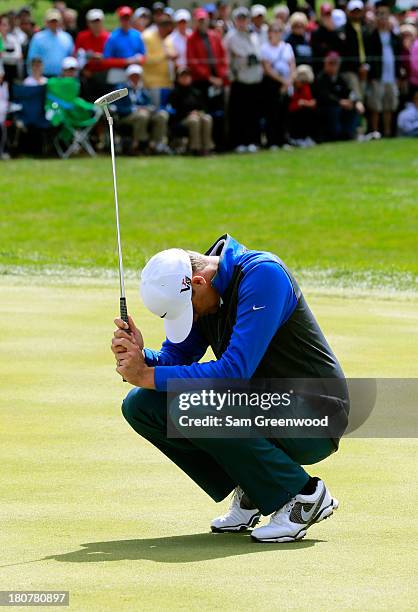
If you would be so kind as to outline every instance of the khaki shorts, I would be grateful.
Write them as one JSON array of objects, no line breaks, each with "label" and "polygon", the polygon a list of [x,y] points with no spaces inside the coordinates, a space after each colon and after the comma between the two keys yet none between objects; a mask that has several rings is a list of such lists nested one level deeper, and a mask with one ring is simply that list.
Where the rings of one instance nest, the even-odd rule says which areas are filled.
[{"label": "khaki shorts", "polygon": [[366,84],[366,80],[360,80],[359,76],[354,72],[344,72],[342,75],[345,79],[347,83],[350,88],[355,94],[358,101],[364,102]]},{"label": "khaki shorts", "polygon": [[383,83],[380,81],[372,80],[369,86],[369,89],[367,97],[367,104],[370,110],[376,112],[392,112],[397,111],[399,99],[399,93],[397,85],[394,83]]}]

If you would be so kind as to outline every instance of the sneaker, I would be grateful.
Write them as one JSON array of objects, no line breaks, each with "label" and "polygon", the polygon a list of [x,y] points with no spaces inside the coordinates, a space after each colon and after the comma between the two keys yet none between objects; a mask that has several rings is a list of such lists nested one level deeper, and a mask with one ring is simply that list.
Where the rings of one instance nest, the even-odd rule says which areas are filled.
[{"label": "sneaker", "polygon": [[294,147],[287,143],[286,143],[282,145],[281,150],[287,152],[288,152],[292,151]]},{"label": "sneaker", "polygon": [[245,145],[240,145],[236,147],[234,151],[239,154],[245,153],[249,150],[248,149]]},{"label": "sneaker", "polygon": [[272,145],[269,147],[269,151],[273,151],[271,152],[277,151],[279,150],[279,146],[277,145]]},{"label": "sneaker", "polygon": [[312,147],[316,146],[316,142],[310,137],[307,137],[305,140],[305,147],[309,148]]},{"label": "sneaker", "polygon": [[328,490],[322,480],[318,480],[315,493],[308,495],[298,494],[281,508],[272,514],[269,524],[253,530],[251,536],[256,542],[273,542],[277,543],[297,541],[302,539],[306,534],[308,528],[315,523],[317,523],[332,515],[334,509],[338,508],[339,502],[332,498]]},{"label": "sneaker", "polygon": [[250,153],[255,153],[259,150],[258,149],[257,145],[253,144],[249,144],[247,148],[247,151]]},{"label": "sneaker", "polygon": [[169,155],[171,154],[171,150],[169,146],[163,142],[160,142],[155,144],[154,148],[154,152],[159,155]]},{"label": "sneaker", "polygon": [[239,532],[244,531],[253,527],[259,522],[261,515],[260,511],[256,508],[250,508],[244,507],[251,504],[244,503],[248,500],[243,499],[245,494],[241,488],[237,487],[234,492],[231,505],[227,513],[214,519],[211,524],[211,530],[216,533],[223,532]]}]

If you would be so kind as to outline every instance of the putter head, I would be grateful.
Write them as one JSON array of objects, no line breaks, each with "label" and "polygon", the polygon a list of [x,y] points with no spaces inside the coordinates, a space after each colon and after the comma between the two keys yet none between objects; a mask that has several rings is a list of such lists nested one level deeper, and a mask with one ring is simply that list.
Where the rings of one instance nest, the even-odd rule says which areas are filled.
[{"label": "putter head", "polygon": [[128,88],[123,88],[121,89],[115,90],[109,93],[102,96],[95,100],[94,104],[101,106],[106,106],[128,95]]}]

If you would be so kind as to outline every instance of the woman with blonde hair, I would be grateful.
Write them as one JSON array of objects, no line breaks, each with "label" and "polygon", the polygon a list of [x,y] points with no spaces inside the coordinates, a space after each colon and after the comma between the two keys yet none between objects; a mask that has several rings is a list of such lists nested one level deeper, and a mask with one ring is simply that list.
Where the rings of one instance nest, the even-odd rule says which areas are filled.
[{"label": "woman with blonde hair", "polygon": [[306,15],[301,12],[296,12],[291,15],[289,22],[291,31],[286,40],[292,47],[295,57],[296,65],[305,64],[311,64],[312,50],[310,43],[309,36],[307,32],[308,20]]},{"label": "woman with blonde hair", "polygon": [[314,80],[314,76],[312,68],[308,65],[301,65],[296,68],[294,83],[294,90],[289,105],[289,127],[290,143],[295,146],[305,147],[314,146],[315,126],[316,101],[313,97],[311,89],[311,85]]}]

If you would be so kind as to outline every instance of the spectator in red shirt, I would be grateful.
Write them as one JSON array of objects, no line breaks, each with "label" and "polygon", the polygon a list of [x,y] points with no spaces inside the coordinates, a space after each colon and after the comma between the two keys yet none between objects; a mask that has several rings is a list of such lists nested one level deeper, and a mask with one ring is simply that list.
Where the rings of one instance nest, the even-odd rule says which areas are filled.
[{"label": "spectator in red shirt", "polygon": [[206,97],[211,87],[217,90],[221,90],[226,83],[227,77],[227,67],[226,54],[219,34],[209,29],[209,15],[204,9],[199,8],[194,11],[193,15],[195,26],[187,41],[186,55],[188,66],[191,72],[194,87],[198,87]]},{"label": "spectator in red shirt", "polygon": [[86,15],[86,20],[87,28],[79,33],[75,40],[75,51],[82,69],[80,76],[82,95],[84,98],[91,102],[105,93],[105,70],[110,66],[104,66],[102,62],[104,45],[110,34],[103,28],[104,12],[100,9],[90,9]]},{"label": "spectator in red shirt", "polygon": [[213,134],[216,147],[220,150],[224,145],[224,87],[227,82],[227,66],[226,53],[220,36],[217,31],[209,29],[209,13],[204,9],[198,8],[193,12],[194,28],[187,41],[186,52],[186,60],[192,76],[193,87],[201,92],[205,111],[213,117]]},{"label": "spectator in red shirt", "polygon": [[314,145],[313,135],[313,130],[315,123],[316,100],[312,97],[311,84],[314,79],[313,69],[308,65],[303,64],[297,67],[293,86],[294,90],[289,105],[289,132],[291,145],[305,147]]},{"label": "spectator in red shirt", "polygon": [[84,50],[88,59],[101,59],[103,55],[104,46],[109,36],[109,32],[106,31],[103,24],[104,14],[101,9],[92,9],[87,12],[86,17],[87,28],[78,34],[75,41],[75,49],[77,53],[80,49]]}]

